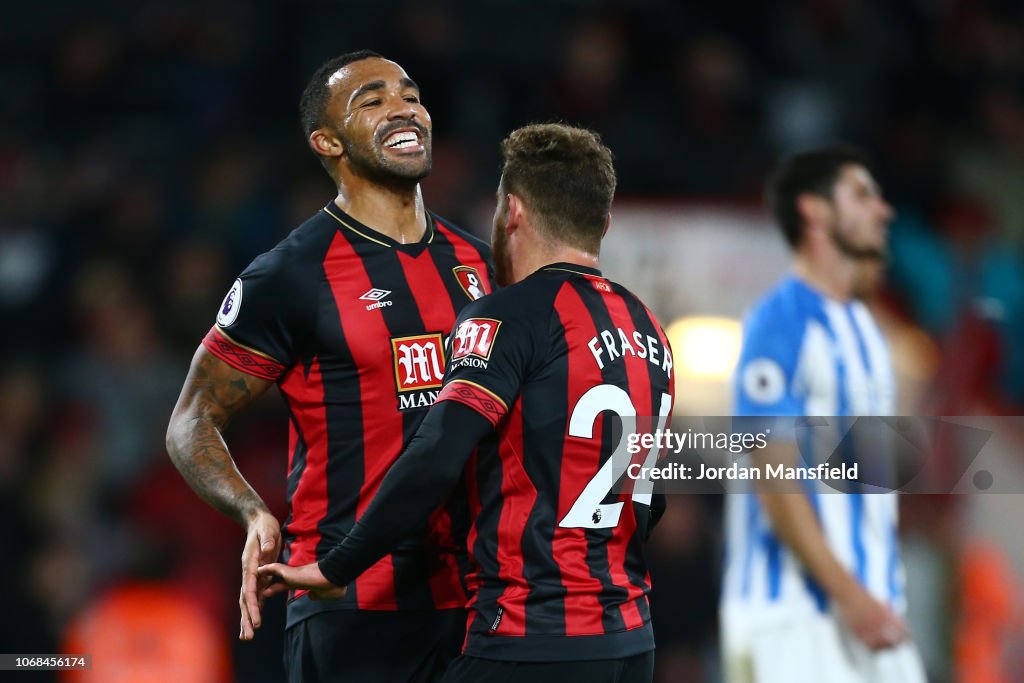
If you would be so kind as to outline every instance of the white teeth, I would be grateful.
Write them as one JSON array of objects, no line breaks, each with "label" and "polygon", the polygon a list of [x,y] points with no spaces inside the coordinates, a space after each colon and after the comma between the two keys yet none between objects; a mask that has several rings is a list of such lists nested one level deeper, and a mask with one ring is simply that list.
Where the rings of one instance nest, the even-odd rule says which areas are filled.
[{"label": "white teeth", "polygon": [[398,149],[399,148],[409,147],[418,143],[418,135],[414,132],[397,132],[386,139],[384,144],[389,147]]}]

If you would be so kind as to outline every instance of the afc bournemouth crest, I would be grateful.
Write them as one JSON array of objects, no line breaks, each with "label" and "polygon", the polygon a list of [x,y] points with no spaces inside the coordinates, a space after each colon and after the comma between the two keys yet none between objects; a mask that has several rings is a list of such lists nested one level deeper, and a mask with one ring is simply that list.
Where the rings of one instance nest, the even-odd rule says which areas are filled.
[{"label": "afc bournemouth crest", "polygon": [[433,333],[392,339],[393,359],[399,410],[429,407],[436,398],[442,385],[445,364],[444,345],[441,333]]},{"label": "afc bournemouth crest", "polygon": [[477,300],[485,295],[481,278],[476,268],[467,266],[456,266],[452,270],[459,284],[463,290],[471,300]]}]

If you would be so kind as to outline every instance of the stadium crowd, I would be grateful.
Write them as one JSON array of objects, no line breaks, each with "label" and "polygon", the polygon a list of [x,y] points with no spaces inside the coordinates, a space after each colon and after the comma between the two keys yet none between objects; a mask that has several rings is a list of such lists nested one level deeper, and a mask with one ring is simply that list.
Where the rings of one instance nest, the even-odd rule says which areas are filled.
[{"label": "stadium crowd", "polygon": [[[4,550],[0,652],[62,652],[86,637],[117,592],[157,587],[130,616],[155,635],[191,619],[222,640],[202,669],[210,680],[278,680],[282,610],[269,608],[259,647],[236,643],[239,530],[195,499],[165,457],[163,431],[189,361],[235,274],[330,197],[333,190],[305,146],[296,115],[299,92],[311,68],[330,55],[367,46],[401,62],[418,82],[434,120],[434,170],[423,186],[431,208],[486,237],[481,208],[491,208],[501,137],[528,121],[559,119],[596,129],[617,155],[620,199],[750,205],[758,203],[765,174],[780,154],[839,137],[871,151],[886,198],[895,206],[887,306],[928,333],[942,352],[926,414],[1019,414],[1024,400],[1024,116],[1024,10],[1018,2],[821,0],[733,3],[444,1],[420,3],[64,2],[6,5],[0,25],[0,301],[0,545]],[[659,669],[666,681],[714,674],[719,502],[711,497],[676,497],[652,550]],[[276,396],[232,426],[233,450],[253,485],[281,511],[284,440]],[[906,522],[937,548],[948,542],[929,510],[955,514],[955,504],[935,504]],[[154,605],[170,596],[170,604],[199,606],[156,621]],[[974,595],[986,615],[1004,602],[999,595]],[[131,648],[175,657],[169,645],[137,642]],[[953,659],[931,672],[939,680],[955,680]],[[946,632],[957,632],[957,616],[944,614]]]}]

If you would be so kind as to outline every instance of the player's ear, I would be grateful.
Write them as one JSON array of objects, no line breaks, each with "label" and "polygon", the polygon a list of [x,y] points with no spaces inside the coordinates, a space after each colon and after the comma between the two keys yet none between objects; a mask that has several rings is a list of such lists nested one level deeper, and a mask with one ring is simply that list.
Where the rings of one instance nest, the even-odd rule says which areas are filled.
[{"label": "player's ear", "polygon": [[329,129],[319,128],[310,133],[309,144],[311,148],[317,155],[325,157],[338,157],[342,156],[344,152],[344,148],[340,140]]},{"label": "player's ear", "polygon": [[601,239],[603,239],[607,234],[610,227],[611,221],[611,213],[609,212],[606,216],[605,220],[605,224],[602,232]]},{"label": "player's ear", "polygon": [[806,192],[799,195],[796,200],[796,207],[802,223],[807,226],[820,225],[828,222],[829,206],[829,202],[822,196],[810,192]]},{"label": "player's ear", "polygon": [[517,195],[508,192],[506,199],[508,210],[507,212],[506,233],[511,234],[517,230],[523,222],[524,208],[522,201]]}]

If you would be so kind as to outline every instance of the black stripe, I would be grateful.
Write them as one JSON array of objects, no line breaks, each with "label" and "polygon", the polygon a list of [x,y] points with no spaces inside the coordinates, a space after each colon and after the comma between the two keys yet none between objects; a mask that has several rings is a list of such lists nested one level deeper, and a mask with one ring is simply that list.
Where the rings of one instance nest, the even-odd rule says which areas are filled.
[{"label": "black stripe", "polygon": [[[328,456],[325,470],[326,480],[327,512],[317,525],[321,538],[316,547],[317,557],[321,557],[342,540],[354,523],[359,494],[364,478],[364,438],[362,416],[363,406],[357,366],[346,341],[346,335],[358,335],[358,329],[350,329],[340,313],[340,303],[336,301],[325,274],[323,285],[325,292],[318,300],[318,346],[322,349],[332,349],[330,355],[324,353],[319,357],[324,396]],[[354,604],[358,601],[354,584],[344,601]],[[348,239],[347,232],[339,232],[343,239]]]},{"label": "black stripe", "polygon": [[[587,561],[591,575],[602,583],[602,593],[597,597],[603,609],[603,625],[606,633],[624,630],[626,626],[619,606],[627,601],[628,588],[616,585],[611,575],[608,548],[614,529],[586,529],[585,533],[588,542]],[[580,296],[591,317],[598,334],[603,330],[614,330],[616,326],[601,294],[585,280],[577,277],[569,281]],[[629,383],[624,362],[606,362],[601,370],[603,383],[616,385],[629,393]],[[600,466],[604,464],[614,450],[612,429],[603,429]],[[619,500],[619,495],[610,492],[601,503],[613,503]],[[631,508],[630,502],[626,501],[623,506]]]},{"label": "black stripe", "polygon": [[293,416],[292,421],[298,434],[296,445],[292,457],[292,467],[288,474],[286,482],[286,500],[288,504],[289,511],[282,527],[284,531],[283,536],[284,544],[281,561],[287,564],[291,554],[291,545],[296,539],[296,535],[288,533],[287,528],[293,520],[293,511],[291,507],[292,499],[306,467],[306,458],[307,448],[302,432]]},{"label": "black stripe", "polygon": [[482,507],[476,518],[476,539],[469,551],[479,568],[480,576],[487,579],[480,585],[474,607],[476,615],[470,629],[473,633],[487,633],[497,614],[498,601],[508,584],[498,579],[500,569],[497,558],[499,524],[504,501],[500,494],[503,481],[502,463],[499,453],[499,435],[494,433],[481,442],[474,457],[476,461],[476,471],[475,484]]},{"label": "black stripe", "polygon": [[[637,406],[638,413],[656,418],[660,411],[662,393],[671,393],[668,375],[661,369],[664,359],[662,355],[661,363],[656,364],[646,361],[647,373],[651,388],[651,403],[649,412],[642,412],[648,409]],[[640,587],[646,587],[647,566],[643,554],[644,542],[638,532],[630,540],[627,555],[626,571],[631,583]],[[626,290],[616,285],[615,292],[623,297],[636,330],[659,339],[659,330],[655,328],[646,309],[638,299]],[[649,515],[649,507],[641,505],[633,505],[635,515]],[[649,607],[646,600],[641,600],[639,604],[641,608],[641,614],[645,619],[649,619]],[[648,521],[637,519],[638,530],[646,528]],[[663,348],[662,354],[667,350]]]},{"label": "black stripe", "polygon": [[[400,251],[396,249],[382,250],[371,244],[364,244],[357,248],[373,287],[392,291],[387,298],[393,305],[379,309],[391,339],[445,330],[426,330],[423,318],[400,260]],[[394,595],[398,609],[414,609],[434,604],[428,580],[431,562],[436,565],[436,553],[430,558],[422,546],[422,536],[401,543],[392,554],[394,574]],[[402,450],[409,443],[426,414],[427,408],[402,412]],[[371,443],[365,457],[376,457]],[[381,339],[381,344],[386,346],[390,352],[390,341]],[[397,411],[399,398],[395,395],[393,409]],[[427,520],[423,521],[425,533]]]},{"label": "black stripe", "polygon": [[[445,286],[457,316],[459,312],[471,299],[461,286],[454,275],[453,268],[462,264],[457,259],[454,246],[444,233],[438,230],[435,235],[434,241],[429,252]],[[482,278],[488,275],[480,274]]]},{"label": "black stripe", "polygon": [[[549,333],[553,339],[549,356],[553,360],[545,364],[542,373],[531,378],[521,391],[524,431],[524,454],[543,453],[545,457],[523,457],[524,468],[539,493],[525,528],[533,534],[523,534],[522,547],[524,565],[523,574],[532,589],[526,605],[526,632],[566,633],[565,589],[561,582],[561,569],[552,543],[558,522],[557,514],[567,421],[559,418],[567,415],[569,396],[569,368],[566,335],[557,315],[552,314]],[[547,291],[554,290],[556,294],[560,287],[549,287]]]}]

